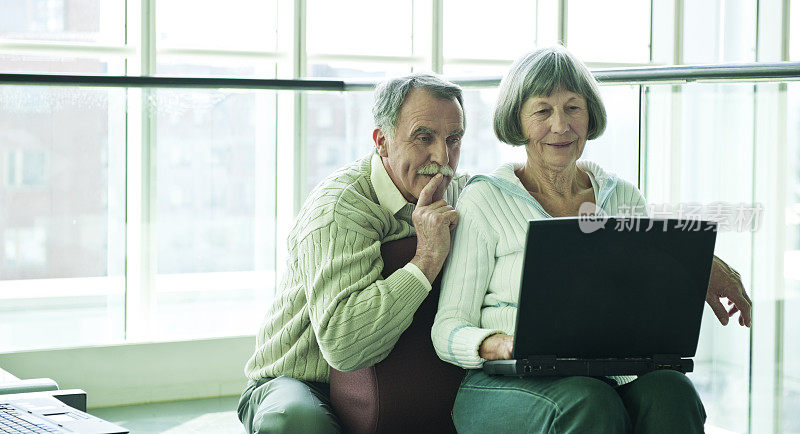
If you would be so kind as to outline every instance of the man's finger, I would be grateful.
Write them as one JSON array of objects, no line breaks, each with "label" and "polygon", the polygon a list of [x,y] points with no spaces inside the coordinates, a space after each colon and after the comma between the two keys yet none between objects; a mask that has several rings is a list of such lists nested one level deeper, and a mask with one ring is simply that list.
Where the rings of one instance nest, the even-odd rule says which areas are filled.
[{"label": "man's finger", "polygon": [[[430,207],[433,211],[437,212],[441,212],[441,213],[453,210],[455,209],[445,201],[443,200],[442,200],[430,206]],[[439,206],[435,206],[441,202],[441,203],[443,203]]]},{"label": "man's finger", "polygon": [[450,226],[449,228],[451,231],[457,226],[458,222],[458,215],[457,213],[455,219],[450,222]]},{"label": "man's finger", "polygon": [[453,209],[453,210],[446,211],[442,213],[448,220],[451,223],[456,220],[457,220],[458,216],[457,211]]},{"label": "man's finger", "polygon": [[431,210],[435,211],[444,207],[445,207],[449,206],[448,202],[444,199],[441,199],[437,201],[428,205],[427,207]]},{"label": "man's finger", "polygon": [[422,190],[419,197],[417,202],[417,206],[425,206],[429,205],[432,201],[434,194],[441,183],[443,178],[443,174],[439,173],[430,180]]},{"label": "man's finger", "polygon": [[707,299],[707,302],[718,319],[722,325],[727,325],[729,319],[728,312],[718,298],[715,297],[711,299]]}]

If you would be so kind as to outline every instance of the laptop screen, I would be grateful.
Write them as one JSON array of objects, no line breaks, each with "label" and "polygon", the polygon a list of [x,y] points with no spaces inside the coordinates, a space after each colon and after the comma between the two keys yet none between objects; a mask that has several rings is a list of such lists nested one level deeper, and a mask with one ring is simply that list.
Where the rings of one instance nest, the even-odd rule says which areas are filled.
[{"label": "laptop screen", "polygon": [[677,220],[654,220],[652,227],[648,218],[635,218],[637,224],[626,224],[619,219],[609,218],[599,230],[588,233],[579,224],[578,218],[530,220],[523,269],[514,347],[514,358],[522,358],[537,355],[554,355],[560,358],[627,358],[650,357],[656,354],[669,354],[690,357],[695,354],[716,236],[715,224],[703,221],[698,230],[684,230]]}]

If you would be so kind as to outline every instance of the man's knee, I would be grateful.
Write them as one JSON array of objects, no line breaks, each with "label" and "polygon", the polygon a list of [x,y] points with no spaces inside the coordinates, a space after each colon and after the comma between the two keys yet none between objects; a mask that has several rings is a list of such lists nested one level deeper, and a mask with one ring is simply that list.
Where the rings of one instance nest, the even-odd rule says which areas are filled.
[{"label": "man's knee", "polygon": [[252,422],[252,433],[335,433],[339,430],[331,415],[322,406],[311,403],[297,402],[291,402],[281,408],[256,413]]},{"label": "man's knee", "polygon": [[327,396],[304,382],[290,377],[281,376],[276,378],[251,384],[242,396],[239,412],[240,419],[249,433],[289,433],[298,432],[321,433],[332,433],[339,432],[339,424],[329,404]]}]

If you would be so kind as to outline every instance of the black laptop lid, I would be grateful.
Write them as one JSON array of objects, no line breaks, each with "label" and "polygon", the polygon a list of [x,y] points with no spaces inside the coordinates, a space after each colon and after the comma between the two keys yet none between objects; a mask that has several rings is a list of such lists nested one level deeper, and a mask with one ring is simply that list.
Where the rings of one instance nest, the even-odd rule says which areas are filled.
[{"label": "black laptop lid", "polygon": [[653,220],[649,231],[650,218],[607,219],[600,229],[590,233],[585,232],[586,225],[575,218],[530,220],[524,260],[515,338],[514,358],[553,354],[560,358],[605,358],[650,357],[656,354],[670,354],[691,358],[695,354],[716,236],[714,222],[695,222],[692,228],[677,220]]}]

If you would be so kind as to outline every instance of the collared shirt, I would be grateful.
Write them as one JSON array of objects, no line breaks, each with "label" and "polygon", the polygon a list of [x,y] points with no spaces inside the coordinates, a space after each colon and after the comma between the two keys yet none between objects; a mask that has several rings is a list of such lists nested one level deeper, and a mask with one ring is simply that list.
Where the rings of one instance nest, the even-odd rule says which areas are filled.
[{"label": "collared shirt", "polygon": [[[371,164],[371,172],[370,177],[380,205],[389,210],[392,214],[396,216],[403,211],[413,211],[416,205],[407,201],[391,179],[383,164],[382,159],[377,153],[372,155]],[[430,291],[432,287],[424,273],[414,264],[410,262],[402,267],[411,273]]]}]

